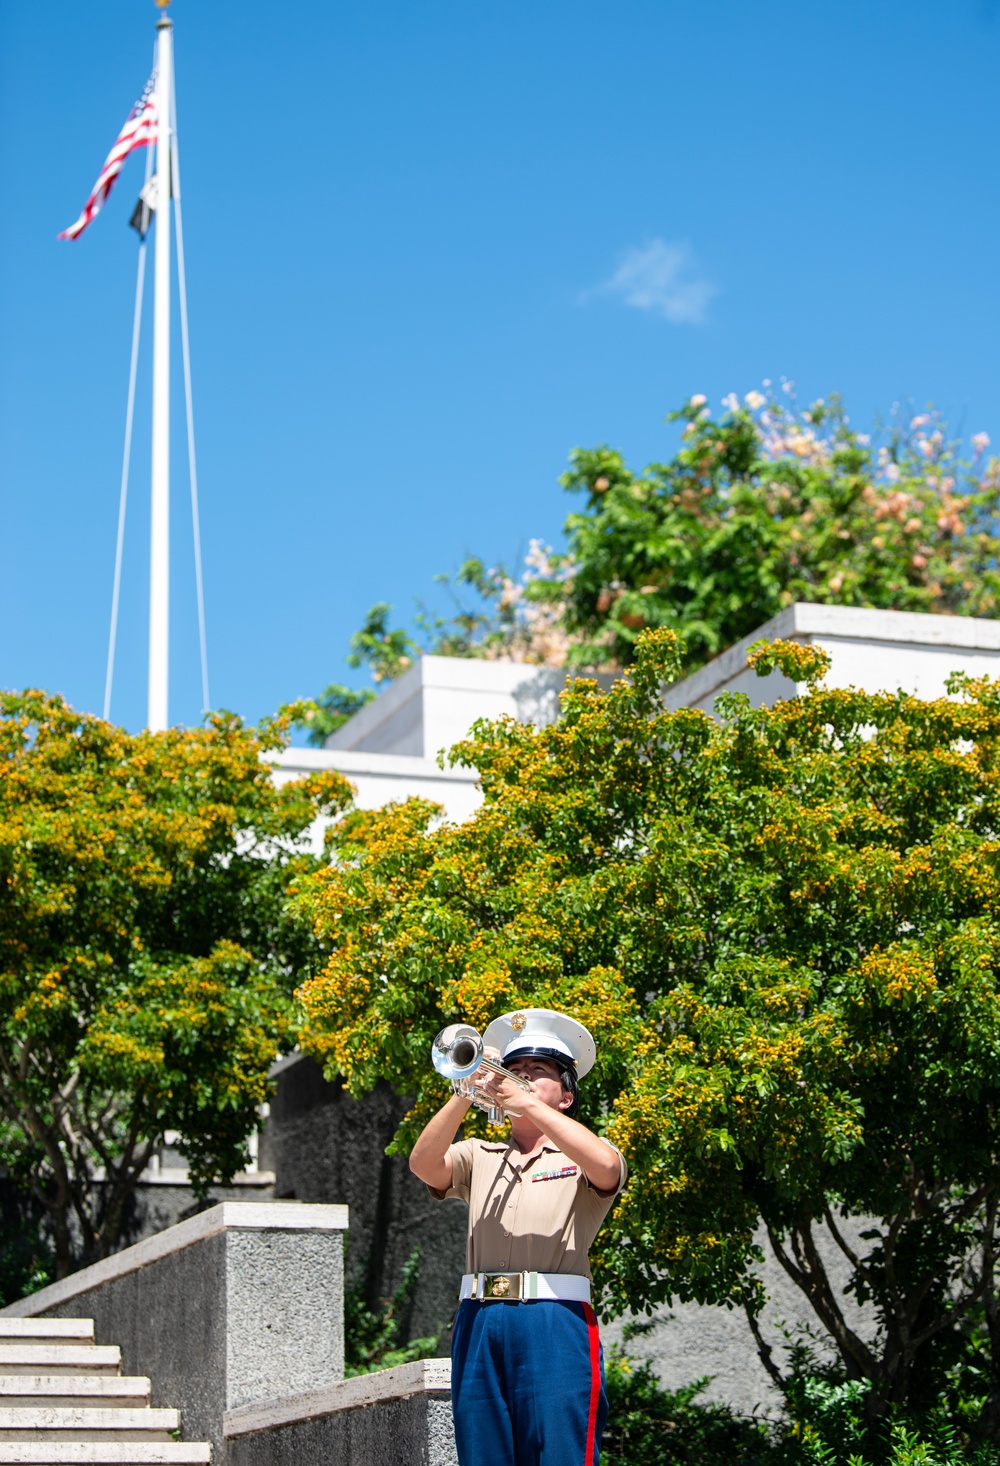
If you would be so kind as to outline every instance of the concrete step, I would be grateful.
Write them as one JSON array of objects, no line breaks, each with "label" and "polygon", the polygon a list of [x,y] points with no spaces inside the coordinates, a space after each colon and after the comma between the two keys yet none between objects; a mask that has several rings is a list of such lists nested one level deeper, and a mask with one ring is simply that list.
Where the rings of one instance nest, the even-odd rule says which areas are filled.
[{"label": "concrete step", "polygon": [[121,1365],[119,1346],[100,1346],[75,1343],[50,1344],[26,1343],[11,1341],[0,1343],[0,1374],[62,1375],[78,1372],[90,1374],[119,1374]]},{"label": "concrete step", "polygon": [[205,1443],[161,1442],[32,1442],[9,1441],[0,1443],[0,1466],[208,1466],[211,1461],[211,1446]]},{"label": "concrete step", "polygon": [[8,1440],[103,1441],[168,1441],[180,1426],[180,1414],[174,1409],[69,1407],[36,1404],[27,1408],[0,1408],[0,1446]]},{"label": "concrete step", "polygon": [[143,1409],[149,1404],[150,1382],[147,1377],[128,1377],[111,1374],[97,1375],[86,1373],[63,1374],[38,1374],[0,1375],[0,1409],[35,1407],[42,1405],[57,1407],[90,1406],[94,1407]]},{"label": "concrete step", "polygon": [[60,1319],[0,1317],[0,1344],[11,1341],[39,1344],[44,1343],[58,1344],[73,1342],[84,1344],[94,1344],[94,1321],[90,1319]]},{"label": "concrete step", "polygon": [[210,1466],[211,1446],[205,1443],[187,1443],[171,1438],[179,1432],[180,1414],[175,1409],[149,1408],[150,1380],[144,1377],[122,1377],[120,1348],[95,1345],[93,1320],[25,1319],[0,1317],[0,1466]]}]

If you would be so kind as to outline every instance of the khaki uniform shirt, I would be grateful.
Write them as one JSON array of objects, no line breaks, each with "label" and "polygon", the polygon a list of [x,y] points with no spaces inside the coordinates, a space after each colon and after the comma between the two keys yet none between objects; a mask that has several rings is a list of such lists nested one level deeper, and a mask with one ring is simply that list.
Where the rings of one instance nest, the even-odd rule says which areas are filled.
[{"label": "khaki uniform shirt", "polygon": [[626,1163],[620,1152],[621,1177],[618,1187],[608,1194],[595,1190],[579,1166],[546,1140],[537,1156],[522,1165],[519,1151],[515,1160],[510,1143],[471,1140],[457,1142],[449,1148],[453,1169],[453,1185],[445,1192],[428,1188],[436,1198],[459,1198],[470,1203],[466,1270],[470,1273],[488,1271],[569,1273],[591,1279],[588,1251],[627,1177]]}]

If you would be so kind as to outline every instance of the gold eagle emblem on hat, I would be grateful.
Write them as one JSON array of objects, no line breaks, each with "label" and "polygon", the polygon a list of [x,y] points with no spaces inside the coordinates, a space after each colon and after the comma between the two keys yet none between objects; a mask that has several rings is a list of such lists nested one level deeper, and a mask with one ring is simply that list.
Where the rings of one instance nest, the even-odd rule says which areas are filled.
[{"label": "gold eagle emblem on hat", "polygon": [[522,1012],[516,1012],[510,1020],[513,1029],[517,1032],[521,1032],[525,1027],[527,1023],[526,1015]]}]

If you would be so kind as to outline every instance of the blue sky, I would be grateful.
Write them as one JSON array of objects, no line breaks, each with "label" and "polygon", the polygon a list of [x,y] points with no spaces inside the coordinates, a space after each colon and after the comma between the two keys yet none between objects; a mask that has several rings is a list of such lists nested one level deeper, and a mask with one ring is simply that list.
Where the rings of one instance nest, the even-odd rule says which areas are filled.
[{"label": "blue sky", "polygon": [[[493,0],[297,1],[173,0],[212,701],[253,719],[332,680],[364,681],[343,663],[348,638],[376,599],[395,603],[398,620],[470,551],[513,562],[535,534],[556,543],[571,502],[556,483],[572,447],[609,441],[637,464],[669,454],[674,439],[662,416],[694,391],[714,401],[787,374],[805,399],[839,389],[857,426],[898,402],[937,403],[961,429],[1000,435],[998,296],[1000,10],[994,0],[699,0]],[[150,0],[0,0],[0,179],[6,224],[0,236],[0,685],[55,689],[92,712],[102,707],[137,240],[126,226],[142,176],[142,155],[132,157],[102,215],[77,243],[61,242],[150,67],[156,12]],[[148,552],[149,356],[140,371],[113,717],[135,729],[144,723]],[[174,389],[171,721],[197,722],[201,708],[179,355]]]}]

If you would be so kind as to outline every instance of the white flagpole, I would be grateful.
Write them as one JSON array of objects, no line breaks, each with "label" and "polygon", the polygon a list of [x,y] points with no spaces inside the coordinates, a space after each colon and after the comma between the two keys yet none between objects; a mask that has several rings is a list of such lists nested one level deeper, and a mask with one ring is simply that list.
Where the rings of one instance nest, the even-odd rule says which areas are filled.
[{"label": "white flagpole", "polygon": [[169,393],[170,349],[170,180],[172,68],[172,23],[164,13],[158,23],[156,106],[157,113],[153,369],[149,651],[147,723],[150,731],[164,731],[168,726],[169,622],[169,439],[170,415]]}]

